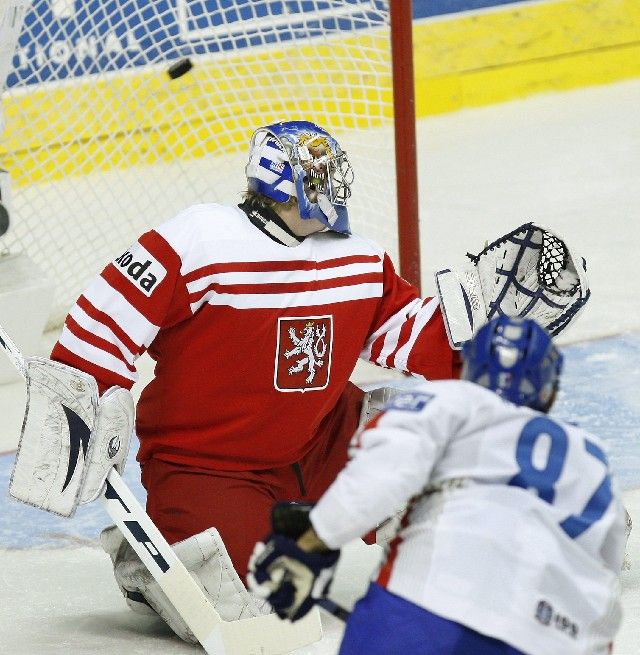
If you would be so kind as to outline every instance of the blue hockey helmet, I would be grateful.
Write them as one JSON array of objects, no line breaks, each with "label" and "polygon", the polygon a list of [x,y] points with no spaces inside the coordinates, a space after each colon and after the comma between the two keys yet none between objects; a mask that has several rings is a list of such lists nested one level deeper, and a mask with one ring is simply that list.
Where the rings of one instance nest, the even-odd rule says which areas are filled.
[{"label": "blue hockey helmet", "polygon": [[513,318],[503,315],[484,325],[471,340],[463,345],[463,365],[461,377],[492,390],[505,399],[519,405],[524,405],[544,412],[549,408],[554,392],[557,388],[562,367],[563,358],[546,331],[532,319]]},{"label": "blue hockey helmet", "polygon": [[347,206],[354,175],[346,155],[337,142],[326,130],[311,122],[305,121],[287,121],[264,126],[255,131],[251,139],[249,159],[246,169],[249,190],[266,196],[277,202],[284,203],[294,196],[298,201],[300,216],[304,219],[318,219],[331,230],[345,234],[350,234]]}]

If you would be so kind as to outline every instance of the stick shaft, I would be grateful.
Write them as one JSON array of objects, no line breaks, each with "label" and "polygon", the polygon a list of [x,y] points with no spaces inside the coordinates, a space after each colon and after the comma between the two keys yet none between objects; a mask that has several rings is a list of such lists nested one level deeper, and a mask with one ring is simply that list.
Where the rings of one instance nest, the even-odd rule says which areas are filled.
[{"label": "stick shaft", "polygon": [[22,353],[15,343],[9,336],[0,324],[0,345],[5,351],[10,360],[14,366],[26,380],[27,377],[26,364]]},{"label": "stick shaft", "polygon": [[327,612],[344,622],[347,622],[351,614],[351,612],[336,603],[332,601],[327,598],[324,598],[316,602],[320,607]]}]

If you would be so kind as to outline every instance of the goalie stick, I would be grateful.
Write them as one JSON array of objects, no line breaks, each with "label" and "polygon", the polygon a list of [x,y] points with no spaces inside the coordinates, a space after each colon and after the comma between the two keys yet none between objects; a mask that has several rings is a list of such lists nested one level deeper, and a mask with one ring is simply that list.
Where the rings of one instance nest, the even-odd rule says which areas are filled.
[{"label": "goalie stick", "polygon": [[[311,612],[297,623],[283,622],[274,614],[233,621],[224,621],[202,591],[135,497],[114,467],[107,476],[105,488],[100,497],[103,506],[203,647],[209,655],[281,655],[319,640],[322,636],[319,613]],[[19,349],[0,324],[0,344],[15,367],[26,379],[28,375],[27,363]]]}]

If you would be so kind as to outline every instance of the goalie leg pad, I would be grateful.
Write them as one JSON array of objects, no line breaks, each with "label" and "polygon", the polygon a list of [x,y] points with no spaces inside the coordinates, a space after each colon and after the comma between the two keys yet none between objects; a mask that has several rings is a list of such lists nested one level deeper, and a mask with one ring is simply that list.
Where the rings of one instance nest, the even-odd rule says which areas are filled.
[{"label": "goalie leg pad", "polygon": [[[230,621],[254,617],[272,612],[270,606],[252,596],[243,585],[232,564],[223,541],[215,527],[173,545],[174,551],[218,612],[223,620]],[[180,638],[187,642],[197,644],[197,640],[142,562],[115,525],[102,531],[101,540],[103,548],[110,556],[113,564],[116,581],[130,608],[140,613],[149,613],[149,606],[161,617]]]}]

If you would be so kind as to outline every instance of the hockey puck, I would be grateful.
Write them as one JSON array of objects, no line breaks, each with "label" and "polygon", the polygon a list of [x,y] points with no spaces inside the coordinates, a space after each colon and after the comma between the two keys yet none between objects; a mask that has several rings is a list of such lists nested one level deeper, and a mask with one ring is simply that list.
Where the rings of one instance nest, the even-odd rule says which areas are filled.
[{"label": "hockey puck", "polygon": [[0,203],[0,237],[4,236],[8,230],[10,223],[9,214],[5,207]]},{"label": "hockey puck", "polygon": [[188,72],[193,68],[193,64],[189,58],[183,58],[170,66],[167,71],[170,79],[176,79],[184,75]]}]

